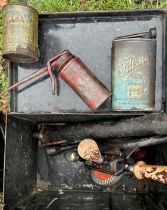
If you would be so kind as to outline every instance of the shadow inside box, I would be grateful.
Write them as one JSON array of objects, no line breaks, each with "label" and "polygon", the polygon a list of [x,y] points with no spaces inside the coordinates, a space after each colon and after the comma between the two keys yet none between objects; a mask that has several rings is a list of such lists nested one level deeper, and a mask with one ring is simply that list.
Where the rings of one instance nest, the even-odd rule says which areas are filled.
[{"label": "shadow inside box", "polygon": [[4,152],[4,144],[5,138],[4,129],[4,125],[1,113],[0,116],[0,191],[3,191],[3,169],[4,155],[3,156]]},{"label": "shadow inside box", "polygon": [[24,210],[22,209],[31,210],[41,210],[48,209],[53,210],[57,209],[62,210],[68,209],[73,210],[79,210],[77,209],[86,210],[90,209],[93,210],[118,210],[127,209],[132,210],[136,209],[141,210],[156,210],[160,209],[160,206],[164,206],[166,198],[166,194],[156,194],[152,193],[144,194],[130,194],[126,193],[120,194],[115,193],[115,194],[100,192],[90,192],[72,191],[68,191],[64,192],[64,191],[51,192],[47,191],[49,192],[44,192],[36,193],[25,200],[19,203],[13,210]]},{"label": "shadow inside box", "polygon": [[0,114],[0,210],[4,209],[3,208],[3,170],[4,154],[4,144],[5,138],[4,129],[4,125],[1,113]]}]

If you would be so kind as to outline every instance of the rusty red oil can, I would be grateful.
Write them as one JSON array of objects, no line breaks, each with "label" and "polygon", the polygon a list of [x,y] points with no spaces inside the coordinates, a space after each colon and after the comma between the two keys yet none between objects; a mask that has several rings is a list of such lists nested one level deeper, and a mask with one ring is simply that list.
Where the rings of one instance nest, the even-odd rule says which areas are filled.
[{"label": "rusty red oil can", "polygon": [[111,93],[105,85],[97,78],[81,60],[77,57],[73,55],[67,50],[62,53],[55,55],[57,56],[50,60],[54,60],[54,67],[57,71],[60,78],[64,80],[78,95],[87,105],[90,109],[94,111],[100,107],[111,95]]},{"label": "rusty red oil can", "polygon": [[3,20],[2,47],[2,54],[4,58],[10,61],[21,63],[32,63],[37,61],[38,59],[38,13],[34,8],[30,6],[25,3],[8,3],[10,4],[6,4],[3,8]]},{"label": "rusty red oil can", "polygon": [[112,56],[112,111],[154,111],[155,105],[155,83],[156,61],[156,29],[154,28],[149,31],[139,34],[135,34],[127,36],[117,38],[113,41]]},{"label": "rusty red oil can", "polygon": [[[5,91],[0,94],[0,96],[4,94],[7,90],[8,91],[18,88],[21,85],[45,73],[46,72],[48,72],[51,79],[52,87],[52,91],[53,95],[55,94],[55,90],[56,80],[55,75],[57,76],[56,77],[60,76],[78,95],[87,105],[92,111],[96,111],[111,95],[111,93],[107,87],[97,78],[81,60],[77,57],[73,55],[67,50],[58,53],[47,62],[47,66],[44,67],[35,72],[28,76],[11,86]],[[57,83],[57,92],[59,96],[59,86]],[[57,78],[57,82],[59,81],[58,78]],[[54,70],[55,74],[53,74]]]}]

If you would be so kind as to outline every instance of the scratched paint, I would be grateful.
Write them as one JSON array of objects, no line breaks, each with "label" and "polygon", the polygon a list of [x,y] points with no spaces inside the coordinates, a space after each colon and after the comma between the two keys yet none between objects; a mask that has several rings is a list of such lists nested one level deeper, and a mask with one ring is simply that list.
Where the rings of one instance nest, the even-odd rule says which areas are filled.
[{"label": "scratched paint", "polygon": [[69,58],[70,59],[65,62],[65,64],[63,63],[59,70],[59,75],[77,94],[87,105],[92,111],[96,111],[111,95],[111,92],[89,69],[80,59],[74,56]]},{"label": "scratched paint", "polygon": [[94,147],[92,147],[91,145],[85,149],[83,155],[86,160],[91,160],[96,162],[97,161],[101,158],[101,154],[100,154],[98,149],[94,149]]},{"label": "scratched paint", "polygon": [[167,171],[163,170],[164,171],[158,172],[155,174],[157,177],[159,177],[159,178],[163,183],[167,184]]}]

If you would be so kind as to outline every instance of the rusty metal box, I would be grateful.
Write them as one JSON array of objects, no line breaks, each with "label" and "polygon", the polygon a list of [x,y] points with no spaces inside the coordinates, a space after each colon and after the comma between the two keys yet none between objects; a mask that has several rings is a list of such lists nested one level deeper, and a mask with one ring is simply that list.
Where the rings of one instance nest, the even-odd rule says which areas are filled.
[{"label": "rusty metal box", "polygon": [[[53,156],[47,156],[46,151],[38,146],[38,142],[33,137],[33,133],[37,130],[38,122],[74,122],[111,120],[114,117],[120,118],[131,115],[138,115],[138,113],[114,113],[110,111],[111,103],[109,99],[97,113],[92,113],[72,90],[61,80],[61,92],[60,96],[52,96],[51,91],[50,78],[46,75],[31,82],[22,87],[17,91],[10,92],[9,111],[6,128],[5,156],[4,177],[4,209],[7,210],[33,210],[56,209],[85,210],[89,209],[96,210],[111,209],[115,210],[130,209],[142,210],[167,209],[167,190],[166,186],[160,183],[149,181],[137,181],[131,177],[127,177],[112,187],[101,187],[92,182],[90,175],[82,162],[76,163],[70,163],[65,160],[64,153]],[[156,112],[166,111],[165,73],[166,65],[166,10],[137,10],[133,11],[116,11],[94,12],[43,14],[39,15],[39,36],[40,58],[38,63],[30,65],[11,63],[9,71],[9,82],[12,84],[35,71],[37,69],[45,65],[48,59],[57,52],[67,48],[80,57],[90,68],[98,78],[103,81],[110,90],[111,88],[111,56],[112,40],[118,36],[146,31],[151,27],[156,27],[158,32],[157,41],[156,82]],[[150,147],[150,156],[151,160],[147,159],[148,163],[166,164],[167,160],[166,150],[167,144]]]}]

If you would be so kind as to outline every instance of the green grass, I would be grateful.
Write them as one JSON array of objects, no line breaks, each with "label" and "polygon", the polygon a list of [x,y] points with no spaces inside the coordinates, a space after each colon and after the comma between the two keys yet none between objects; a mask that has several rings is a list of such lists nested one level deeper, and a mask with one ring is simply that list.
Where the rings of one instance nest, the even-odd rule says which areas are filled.
[{"label": "green grass", "polygon": [[[27,1],[33,6],[40,12],[48,12],[75,11],[80,10],[78,11],[91,10],[98,10],[117,9],[127,9],[146,8],[167,8],[167,0],[31,0]],[[18,2],[15,0],[11,1],[14,2]]]},{"label": "green grass", "polygon": [[[7,66],[5,65],[4,64],[4,60],[2,59],[0,59],[0,93],[4,91],[7,87],[7,68],[3,66]],[[2,13],[0,13],[0,53],[2,49],[2,43],[1,45],[2,41]],[[0,111],[2,106],[4,109],[4,103],[6,103],[6,99],[7,95],[7,94],[3,96],[5,97],[0,97]]]},{"label": "green grass", "polygon": [[[83,11],[102,10],[121,9],[138,9],[138,8],[142,9],[147,8],[167,8],[167,0],[29,0],[28,3],[34,7],[40,12],[62,12]],[[7,87],[7,71],[3,64],[4,62],[2,59],[0,62],[0,92],[5,90]],[[1,41],[2,35],[2,13],[0,13],[0,51],[2,47],[2,39]],[[2,106],[4,99],[5,98],[0,98],[0,111]],[[11,0],[11,2],[21,2],[21,0]]]}]

